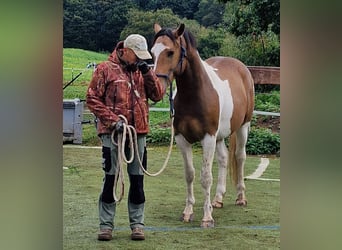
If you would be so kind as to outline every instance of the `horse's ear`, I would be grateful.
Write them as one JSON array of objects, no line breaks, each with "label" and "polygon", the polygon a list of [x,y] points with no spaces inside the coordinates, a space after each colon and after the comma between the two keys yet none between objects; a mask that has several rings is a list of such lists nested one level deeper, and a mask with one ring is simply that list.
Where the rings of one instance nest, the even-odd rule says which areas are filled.
[{"label": "horse's ear", "polygon": [[181,23],[177,29],[176,32],[176,37],[178,37],[182,35],[184,33],[185,27],[184,23]]},{"label": "horse's ear", "polygon": [[158,23],[154,23],[154,30],[155,34],[159,32],[162,28],[161,27]]}]

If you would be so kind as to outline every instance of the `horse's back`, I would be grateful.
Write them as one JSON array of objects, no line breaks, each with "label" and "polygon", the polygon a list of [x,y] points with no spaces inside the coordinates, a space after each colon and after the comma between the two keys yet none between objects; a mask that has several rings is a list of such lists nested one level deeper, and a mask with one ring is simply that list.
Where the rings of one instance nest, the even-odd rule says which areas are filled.
[{"label": "horse's back", "polygon": [[229,57],[215,56],[217,57],[212,57],[205,60],[208,64],[215,68],[218,75],[221,79],[227,79],[238,80],[239,76],[244,82],[244,84],[254,86],[254,84],[252,76],[249,70],[246,65],[239,60],[235,58]]},{"label": "horse's back", "polygon": [[234,107],[231,127],[232,131],[233,131],[242,125],[242,124],[251,120],[254,108],[254,81],[252,76],[249,70],[246,65],[236,58],[228,57],[216,56],[218,57],[212,57],[204,61],[214,68],[218,76],[223,80],[228,80],[232,95],[233,99]]}]

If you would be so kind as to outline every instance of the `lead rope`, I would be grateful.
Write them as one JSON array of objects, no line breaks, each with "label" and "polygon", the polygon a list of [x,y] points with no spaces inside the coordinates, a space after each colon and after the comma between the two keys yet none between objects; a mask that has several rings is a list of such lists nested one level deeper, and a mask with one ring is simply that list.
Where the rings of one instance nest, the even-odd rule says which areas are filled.
[{"label": "lead rope", "polygon": [[[135,154],[136,155],[139,163],[139,165],[143,172],[147,175],[153,177],[157,176],[162,173],[165,169],[169,160],[172,150],[173,143],[174,137],[173,121],[173,117],[171,117],[171,138],[168,153],[163,165],[159,171],[155,173],[151,173],[144,169],[140,156],[138,152],[137,133],[135,129],[132,125],[128,125],[128,122],[125,116],[119,114],[119,116],[123,121],[123,132],[118,134],[118,138],[117,143],[114,138],[117,131],[113,130],[111,137],[112,143],[118,147],[118,152],[117,167],[115,175],[113,191],[113,195],[115,202],[120,202],[124,195],[124,181],[123,166],[123,162],[128,163],[126,164],[133,162]],[[125,152],[125,147],[127,136],[129,137],[130,149],[131,147],[129,159],[127,159]],[[118,182],[121,186],[119,199],[116,195]]]}]

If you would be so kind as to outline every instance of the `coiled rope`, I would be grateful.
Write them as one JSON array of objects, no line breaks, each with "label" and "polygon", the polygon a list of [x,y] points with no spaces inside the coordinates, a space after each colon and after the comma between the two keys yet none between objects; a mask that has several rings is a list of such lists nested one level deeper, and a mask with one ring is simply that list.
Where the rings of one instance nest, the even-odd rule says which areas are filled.
[{"label": "coiled rope", "polygon": [[[128,124],[126,117],[122,115],[118,115],[123,121],[123,133],[117,133],[114,129],[111,136],[112,143],[118,147],[117,169],[115,175],[113,191],[114,200],[117,202],[121,201],[124,195],[124,184],[123,163],[132,163],[134,159],[134,156],[136,156],[138,160],[139,165],[142,170],[144,174],[153,177],[157,176],[162,173],[165,169],[169,160],[172,150],[173,143],[174,137],[173,120],[173,116],[171,119],[171,138],[168,153],[163,165],[159,171],[155,173],[151,173],[146,170],[143,166],[138,151],[137,132],[133,126]],[[129,140],[130,152],[128,160],[125,153],[125,147],[127,136]],[[118,199],[116,195],[117,191],[117,185],[119,182],[121,187],[120,190],[120,195]],[[117,134],[117,143],[115,140],[115,136]]]}]

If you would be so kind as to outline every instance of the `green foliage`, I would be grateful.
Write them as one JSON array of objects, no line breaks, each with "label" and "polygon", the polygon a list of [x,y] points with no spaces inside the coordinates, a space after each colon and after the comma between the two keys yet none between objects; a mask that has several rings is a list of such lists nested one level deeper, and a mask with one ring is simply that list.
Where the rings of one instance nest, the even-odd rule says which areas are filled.
[{"label": "green foliage", "polygon": [[174,15],[171,9],[167,8],[167,9],[158,10],[154,11],[144,11],[133,9],[129,11],[127,16],[129,21],[129,24],[125,26],[122,30],[120,34],[120,40],[124,39],[130,34],[134,33],[138,33],[146,37],[146,39],[150,42],[150,46],[154,36],[153,23],[159,23],[163,27],[176,27],[182,20],[176,15]]},{"label": "green foliage", "polygon": [[133,9],[128,12],[128,17],[129,23],[123,29],[120,35],[120,40],[124,39],[130,34],[134,33],[138,33],[145,36],[151,48],[155,32],[153,28],[153,24],[156,23],[160,24],[162,27],[175,28],[181,23],[185,23],[186,27],[196,36],[200,33],[200,27],[198,23],[194,20],[182,19],[178,16],[173,13],[171,9],[167,8],[161,10],[151,11],[144,11]]},{"label": "green foliage", "polygon": [[84,1],[64,0],[63,3],[63,47],[67,48],[81,48],[96,51],[111,51],[118,40],[121,30],[128,22],[126,15],[129,9],[134,8],[133,1],[121,0]]},{"label": "green foliage", "polygon": [[202,33],[198,40],[198,50],[202,58],[204,59],[208,58],[212,56],[217,56],[221,54],[219,52],[221,47],[224,43],[225,35],[225,33],[223,29],[219,28],[220,29],[207,29],[207,32],[204,34]]},{"label": "green foliage", "polygon": [[155,11],[156,10],[166,9],[169,8],[174,13],[180,17],[183,18],[192,19],[194,18],[194,14],[198,9],[199,0],[186,0],[188,1],[180,0],[156,0],[150,1],[140,0],[136,0],[137,5],[144,11],[151,10]]},{"label": "green foliage", "polygon": [[226,9],[223,20],[224,26],[228,27],[228,30],[237,36],[253,35],[258,35],[269,30],[273,32],[278,35],[280,34],[280,4],[279,0],[256,0],[252,1],[248,0],[233,0],[231,1],[218,1],[221,2],[226,2]]},{"label": "green foliage", "polygon": [[228,55],[239,59],[248,65],[261,66],[280,66],[280,50],[279,39],[276,34],[271,31],[266,31],[268,32],[263,32],[259,35],[256,36],[252,35],[241,36],[234,39],[228,36],[228,40],[223,43],[227,44],[229,41],[233,43],[229,45],[223,45],[220,50],[220,55]]},{"label": "green foliage", "polygon": [[195,13],[194,18],[197,22],[206,27],[214,26],[218,26],[222,21],[223,16],[224,12],[224,4],[220,3],[219,3],[215,0],[201,0],[198,7],[198,11]]},{"label": "green foliage", "polygon": [[184,23],[197,39],[199,45],[198,49],[202,58],[208,58],[217,55],[236,57],[248,65],[280,66],[279,25],[279,1],[265,0],[248,1],[244,0],[218,1],[209,0],[175,1],[163,1],[157,0],[151,1],[131,0],[127,1],[119,0],[87,1],[65,0],[63,4],[63,47],[68,48],[81,48],[94,51],[104,51],[111,52],[118,41],[123,39],[132,33],[139,33],[145,36],[151,47],[154,35],[153,25],[156,21],[163,27],[177,27],[180,23]]},{"label": "green foliage", "polygon": [[255,110],[273,112],[280,112],[280,92],[278,91],[273,91],[269,93],[257,93],[255,96]]},{"label": "green foliage", "polygon": [[247,154],[255,155],[266,154],[275,154],[279,152],[280,148],[280,135],[272,132],[270,129],[252,127],[248,137],[247,145],[246,146],[246,150]]},{"label": "green foliage", "polygon": [[159,145],[166,145],[170,143],[171,135],[171,131],[170,127],[168,128],[163,128],[156,126],[152,126],[150,132],[147,136],[146,139],[147,143]]}]

